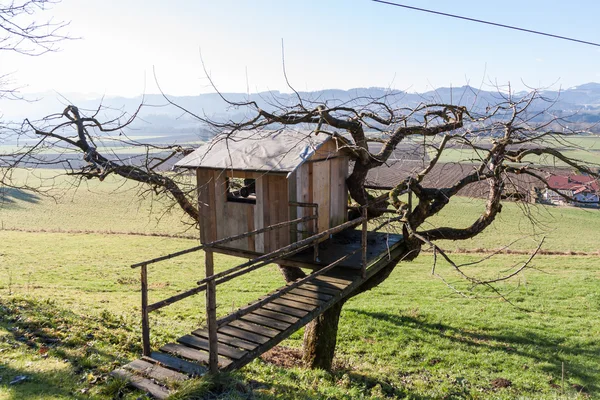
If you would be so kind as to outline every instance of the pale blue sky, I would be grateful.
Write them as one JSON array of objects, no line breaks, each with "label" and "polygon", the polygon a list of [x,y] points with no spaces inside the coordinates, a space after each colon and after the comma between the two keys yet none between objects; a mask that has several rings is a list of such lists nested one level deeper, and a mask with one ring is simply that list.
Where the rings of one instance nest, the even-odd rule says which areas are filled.
[{"label": "pale blue sky", "polygon": [[[286,1],[180,0],[64,0],[48,13],[58,19],[71,21],[68,32],[83,39],[63,43],[61,52],[37,58],[1,54],[0,65],[3,72],[14,71],[14,77],[28,93],[49,90],[131,96],[157,92],[152,74],[155,67],[161,85],[166,92],[179,95],[192,95],[212,91],[202,71],[200,53],[220,90],[238,92],[272,90],[287,91],[281,66],[281,41],[283,37],[288,78],[298,90],[381,86],[413,91],[421,91],[442,86],[478,85],[492,81],[522,89],[522,82],[535,87],[556,84],[564,88],[600,79],[600,48],[422,13],[363,0]],[[540,30],[600,43],[600,31],[597,20],[600,13],[600,1],[506,0],[502,2],[422,0],[399,0],[400,3]]]}]

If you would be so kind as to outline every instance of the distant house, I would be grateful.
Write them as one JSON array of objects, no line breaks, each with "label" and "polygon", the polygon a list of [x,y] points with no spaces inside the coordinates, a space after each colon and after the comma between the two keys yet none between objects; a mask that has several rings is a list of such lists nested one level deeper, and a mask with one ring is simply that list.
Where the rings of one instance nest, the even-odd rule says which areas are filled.
[{"label": "distant house", "polygon": [[552,175],[547,179],[548,185],[544,194],[544,199],[551,204],[562,205],[567,205],[599,207],[600,195],[600,188],[597,180],[592,177],[584,175]]}]

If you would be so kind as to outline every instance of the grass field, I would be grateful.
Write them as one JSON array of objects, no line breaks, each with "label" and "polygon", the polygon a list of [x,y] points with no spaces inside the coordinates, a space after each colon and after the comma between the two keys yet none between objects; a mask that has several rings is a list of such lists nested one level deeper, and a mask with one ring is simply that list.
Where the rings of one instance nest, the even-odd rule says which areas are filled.
[{"label": "grass field", "polygon": [[[412,398],[416,399],[489,398],[600,398],[600,293],[598,256],[539,256],[525,273],[499,286],[511,304],[480,288],[472,291],[448,265],[440,264],[436,270],[452,287],[478,299],[464,298],[431,273],[432,256],[426,253],[413,262],[401,264],[381,286],[347,302],[341,317],[336,363],[333,373],[281,367],[259,359],[234,374],[224,376],[211,385],[195,382],[196,387],[184,387],[181,392],[211,389],[214,398],[303,399],[361,399]],[[198,244],[195,239],[125,234],[134,233],[196,236],[176,213],[163,215],[160,205],[132,200],[132,192],[115,192],[119,181],[89,182],[90,188],[62,198],[58,203],[17,193],[0,210],[0,382],[0,399],[140,398],[141,393],[124,387],[122,382],[107,377],[112,369],[140,356],[138,271],[128,268],[129,264]],[[597,252],[600,212],[570,208],[536,207],[534,212],[546,225],[547,244],[552,249]],[[203,273],[202,254],[193,254],[151,266],[149,273],[151,302],[190,287]],[[153,347],[157,346],[203,323],[204,296],[195,296],[151,315]],[[218,288],[218,313],[223,315],[284,283],[274,267],[267,267]],[[452,249],[495,248],[533,232],[515,204],[506,204],[501,215],[488,232],[472,241],[441,244]],[[451,223],[468,224],[484,206],[481,201],[462,199],[434,220],[436,226]],[[494,277],[528,256],[500,255],[467,271],[482,277]],[[515,248],[528,250],[535,247],[540,235],[518,242]],[[454,253],[457,263],[478,260],[482,255]],[[282,344],[293,349],[301,347],[301,331]],[[232,257],[218,256],[217,268],[224,269],[236,262]],[[9,384],[19,376],[27,376],[21,383]]]},{"label": "grass field", "polygon": [[[578,135],[559,140],[553,139],[549,139],[545,145],[558,148],[566,156],[597,167],[600,166],[600,135]],[[456,147],[445,149],[439,161],[442,163],[477,163],[487,154],[485,151],[477,150],[467,147],[462,148]],[[550,156],[545,157],[531,156],[524,159],[535,164],[543,164],[555,167],[569,167],[567,164]],[[491,145],[491,140],[484,138],[475,143],[483,147]],[[435,152],[432,148],[429,155],[434,156]]]}]

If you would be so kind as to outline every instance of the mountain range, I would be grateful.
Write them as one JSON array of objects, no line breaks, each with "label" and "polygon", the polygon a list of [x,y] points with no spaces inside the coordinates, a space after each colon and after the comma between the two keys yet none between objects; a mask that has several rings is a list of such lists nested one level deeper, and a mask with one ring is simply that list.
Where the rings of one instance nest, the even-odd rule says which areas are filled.
[{"label": "mountain range", "polygon": [[[61,95],[51,92],[26,95],[28,101],[0,100],[0,114],[4,121],[19,121],[25,118],[33,120],[55,113],[60,113],[67,104],[73,104],[89,113],[102,105],[103,109],[98,116],[100,120],[113,118],[124,112],[133,113],[143,101],[144,105],[127,134],[134,135],[163,134],[181,134],[181,140],[192,135],[204,139],[209,134],[196,118],[169,104],[161,94],[152,94],[130,98],[122,97],[106,97],[73,93]],[[299,92],[298,95],[306,102],[312,101],[314,105],[325,102],[329,105],[356,103],[357,99],[378,99],[384,97],[395,105],[409,107],[428,102],[460,104],[469,108],[482,110],[501,101],[504,94],[496,90],[484,90],[468,86],[451,88],[445,87],[423,93],[411,93],[381,88],[358,88],[347,90],[330,89],[310,92]],[[551,112],[555,115],[569,116],[569,121],[576,123],[600,123],[600,83],[588,83],[563,90],[544,90],[539,93],[551,102]],[[168,96],[172,102],[193,113],[219,121],[230,120],[241,120],[247,117],[244,107],[234,107],[224,101],[218,93],[211,93],[194,96]],[[236,93],[223,93],[224,97],[233,102],[255,101],[262,109],[273,110],[278,105],[288,105],[297,102],[297,93],[283,93],[272,91],[252,94]],[[534,110],[546,109],[550,103],[538,101],[532,105]],[[519,98],[525,95],[525,91],[513,94],[514,98]]]}]

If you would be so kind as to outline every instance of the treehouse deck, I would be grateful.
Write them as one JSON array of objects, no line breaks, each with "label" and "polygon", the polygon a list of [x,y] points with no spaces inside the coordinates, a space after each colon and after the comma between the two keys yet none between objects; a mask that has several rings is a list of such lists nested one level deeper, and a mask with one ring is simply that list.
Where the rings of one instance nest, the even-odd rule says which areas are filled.
[{"label": "treehouse deck", "polygon": [[[402,236],[375,232],[368,232],[367,268],[364,272],[354,266],[360,265],[361,231],[350,230],[334,236],[320,244],[320,254],[318,262],[312,261],[312,251],[299,252],[278,262],[292,266],[309,267],[316,270],[306,277],[282,287],[233,313],[217,321],[218,361],[218,371],[231,371],[241,368],[288,337],[324,312],[337,302],[346,298],[358,287],[385,266],[391,258],[397,257],[402,251]],[[169,396],[171,382],[185,380],[192,376],[202,376],[208,372],[210,342],[208,329],[203,327],[181,337],[174,343],[167,343],[159,349],[114,371],[113,375],[127,379],[131,385],[147,392],[158,399]]]}]

